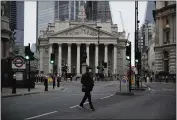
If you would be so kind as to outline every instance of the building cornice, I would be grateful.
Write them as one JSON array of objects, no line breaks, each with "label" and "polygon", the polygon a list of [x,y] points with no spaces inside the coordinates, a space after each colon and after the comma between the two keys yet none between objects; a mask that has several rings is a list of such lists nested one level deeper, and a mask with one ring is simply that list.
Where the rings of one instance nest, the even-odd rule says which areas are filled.
[{"label": "building cornice", "polygon": [[[160,8],[162,9],[157,9],[152,11],[153,13],[153,17],[155,21],[156,19],[157,18],[162,17],[172,14],[176,14],[176,4],[171,4],[173,5],[169,5],[165,7]],[[174,12],[170,12],[166,14],[158,15],[158,13],[164,13],[162,12],[166,11],[170,9],[173,9],[174,7],[175,11]]]},{"label": "building cornice", "polygon": [[174,43],[172,44],[170,44],[158,46],[154,46],[154,48],[158,48],[171,47],[175,47],[177,45]]},{"label": "building cornice", "polygon": [[163,7],[160,9],[153,10],[156,14],[160,12],[163,12],[172,8],[175,8],[176,10],[176,4],[172,4],[170,5],[169,5],[165,7]]}]

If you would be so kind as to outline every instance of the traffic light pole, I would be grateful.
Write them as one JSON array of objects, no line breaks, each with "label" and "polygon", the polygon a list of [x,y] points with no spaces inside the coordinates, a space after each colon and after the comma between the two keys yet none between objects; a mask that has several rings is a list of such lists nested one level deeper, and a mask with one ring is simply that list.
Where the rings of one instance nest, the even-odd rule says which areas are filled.
[{"label": "traffic light pole", "polygon": [[[137,69],[138,73],[139,74],[135,75],[135,82],[139,90],[139,77],[140,73],[139,68],[139,62],[142,62],[139,60],[140,55],[139,57],[138,43],[138,37],[139,39],[138,35],[138,31],[139,33],[138,28],[138,22],[139,24],[138,15],[138,1],[135,1],[135,65]],[[136,62],[136,58],[138,61],[138,62]]]},{"label": "traffic light pole", "polygon": [[[28,86],[28,90],[30,93],[30,86],[31,88],[30,84],[30,80],[31,82],[30,77],[30,73],[31,75],[30,68],[30,58],[29,61],[29,73]],[[29,46],[29,50],[30,48],[30,42],[28,46]]]},{"label": "traffic light pole", "polygon": [[[130,61],[129,74],[129,92],[131,92],[131,85],[132,87],[131,82],[131,50],[130,53]],[[130,45],[130,49],[131,47],[131,41],[129,45]]]}]

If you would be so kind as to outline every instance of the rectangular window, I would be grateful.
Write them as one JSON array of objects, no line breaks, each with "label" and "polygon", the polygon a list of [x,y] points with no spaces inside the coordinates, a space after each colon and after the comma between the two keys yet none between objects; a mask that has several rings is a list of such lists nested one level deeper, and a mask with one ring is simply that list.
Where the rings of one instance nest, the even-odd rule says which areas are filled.
[{"label": "rectangular window", "polygon": [[168,44],[169,40],[169,31],[166,31],[166,41]]}]

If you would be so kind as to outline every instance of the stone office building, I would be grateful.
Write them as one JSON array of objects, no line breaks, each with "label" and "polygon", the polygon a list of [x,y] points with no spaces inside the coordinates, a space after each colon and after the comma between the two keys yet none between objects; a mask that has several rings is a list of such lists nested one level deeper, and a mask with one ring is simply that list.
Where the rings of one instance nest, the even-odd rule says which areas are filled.
[{"label": "stone office building", "polygon": [[[81,69],[81,64],[82,66],[81,60],[84,49],[87,53],[87,57],[86,61],[87,65],[91,66],[94,73],[98,73],[97,66],[102,66],[102,61],[106,62],[108,66],[107,69],[104,70],[105,74],[111,73],[115,74],[119,73],[120,74],[124,74],[125,70],[125,46],[126,44],[125,33],[119,32],[118,31],[117,25],[113,25],[109,21],[104,23],[100,22],[83,22],[55,21],[55,23],[49,23],[47,30],[42,34],[44,35],[39,36],[39,50],[40,54],[39,56],[40,62],[40,66],[39,71],[45,74],[52,73],[53,69],[52,64],[50,64],[50,58],[51,53],[55,53],[55,65],[57,69],[55,72],[61,74],[61,67],[67,64],[68,68],[68,73],[75,73],[80,76],[82,72]],[[95,27],[99,26],[103,27],[100,30]],[[98,42],[98,32],[99,34],[99,45]]]},{"label": "stone office building", "polygon": [[154,11],[153,11],[156,27],[156,34],[154,52],[155,50],[155,58],[156,74],[157,74],[161,71],[169,72],[169,74],[176,74],[176,1],[156,1],[156,7]]}]

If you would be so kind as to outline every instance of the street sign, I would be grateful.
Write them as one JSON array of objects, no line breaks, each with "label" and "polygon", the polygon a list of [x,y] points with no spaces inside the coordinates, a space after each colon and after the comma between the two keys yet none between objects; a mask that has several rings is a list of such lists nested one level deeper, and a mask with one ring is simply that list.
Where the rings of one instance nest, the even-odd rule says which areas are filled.
[{"label": "street sign", "polygon": [[12,61],[12,69],[26,69],[26,67],[25,60],[23,56],[15,56]]},{"label": "street sign", "polygon": [[122,82],[125,83],[126,83],[128,79],[125,75],[122,79]]},{"label": "street sign", "polygon": [[126,83],[126,80],[124,79],[121,81],[124,83]]}]

